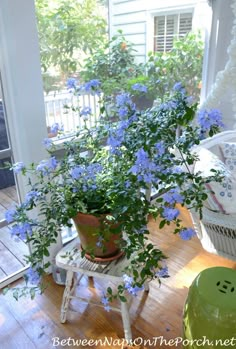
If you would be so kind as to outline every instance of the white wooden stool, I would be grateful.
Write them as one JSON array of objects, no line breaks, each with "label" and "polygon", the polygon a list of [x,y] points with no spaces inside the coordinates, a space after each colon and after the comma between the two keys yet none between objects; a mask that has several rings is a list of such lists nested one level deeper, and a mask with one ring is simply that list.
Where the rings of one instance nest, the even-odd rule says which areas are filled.
[{"label": "white wooden stool", "polygon": [[[75,239],[63,248],[56,256],[56,265],[61,268],[67,270],[67,275],[65,288],[61,308],[61,323],[65,323],[67,316],[70,299],[75,298],[95,305],[102,306],[101,304],[89,301],[81,297],[72,295],[76,286],[84,275],[100,278],[119,283],[123,283],[124,282],[123,278],[124,268],[129,265],[130,261],[124,256],[123,256],[116,260],[108,262],[93,262],[81,256],[81,251],[78,239]],[[127,341],[131,341],[132,337],[129,313],[127,302],[120,302],[121,308],[114,307],[110,307],[112,310],[120,312],[122,316],[125,338]],[[77,279],[76,276],[78,272],[82,275]],[[148,284],[145,285],[145,290],[148,291]]]}]

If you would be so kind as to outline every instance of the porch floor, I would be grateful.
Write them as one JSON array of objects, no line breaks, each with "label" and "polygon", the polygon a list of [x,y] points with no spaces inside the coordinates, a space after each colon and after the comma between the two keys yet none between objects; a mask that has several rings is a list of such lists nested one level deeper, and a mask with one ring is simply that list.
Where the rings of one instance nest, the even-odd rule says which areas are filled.
[{"label": "porch floor", "polygon": [[[16,241],[12,238],[8,227],[4,227],[0,229],[0,282],[2,282],[5,278],[18,271],[19,271],[26,266],[24,259],[24,255],[28,255],[28,247],[22,240]],[[5,211],[11,207],[18,202],[16,189],[15,185],[7,188],[0,190],[0,219],[4,218]]]}]

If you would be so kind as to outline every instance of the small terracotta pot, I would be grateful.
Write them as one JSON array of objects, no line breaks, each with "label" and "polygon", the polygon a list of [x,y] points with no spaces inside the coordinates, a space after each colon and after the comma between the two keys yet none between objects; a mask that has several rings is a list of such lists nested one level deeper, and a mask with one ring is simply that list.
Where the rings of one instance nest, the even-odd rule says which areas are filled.
[{"label": "small terracotta pot", "polygon": [[[82,249],[85,251],[88,256],[92,255],[93,256],[103,258],[107,258],[120,255],[120,247],[122,239],[122,232],[114,233],[113,234],[112,229],[118,228],[119,224],[113,224],[106,220],[106,215],[102,215],[99,217],[90,214],[79,213],[73,218],[80,240]],[[103,231],[104,236],[104,240],[102,243],[102,247],[97,246],[98,241],[99,231]]]}]

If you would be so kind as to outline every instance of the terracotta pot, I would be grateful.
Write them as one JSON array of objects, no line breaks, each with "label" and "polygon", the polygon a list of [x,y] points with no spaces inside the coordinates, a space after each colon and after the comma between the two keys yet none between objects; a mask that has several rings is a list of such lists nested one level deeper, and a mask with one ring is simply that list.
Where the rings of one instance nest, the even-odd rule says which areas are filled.
[{"label": "terracotta pot", "polygon": [[[85,251],[88,257],[93,256],[103,258],[109,258],[115,256],[120,256],[120,248],[122,237],[122,232],[114,233],[113,234],[112,229],[118,228],[119,224],[112,224],[106,220],[106,215],[102,215],[99,217],[89,214],[79,213],[73,218],[80,240],[82,249]],[[102,229],[104,232],[104,240],[102,243],[102,247],[97,247],[98,239],[98,234]]]},{"label": "terracotta pot", "polygon": [[135,102],[136,108],[140,111],[142,111],[152,107],[153,105],[154,99],[150,99],[145,96],[134,96],[133,99],[134,104]]}]

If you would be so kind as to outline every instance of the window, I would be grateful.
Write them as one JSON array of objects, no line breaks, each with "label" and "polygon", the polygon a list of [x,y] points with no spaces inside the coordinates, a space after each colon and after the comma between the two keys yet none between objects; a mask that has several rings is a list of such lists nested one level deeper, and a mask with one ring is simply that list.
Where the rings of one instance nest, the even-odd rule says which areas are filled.
[{"label": "window", "polygon": [[192,13],[183,13],[179,14],[167,15],[158,16],[154,17],[154,51],[163,52],[167,52],[172,49],[173,43],[174,38],[179,38],[191,31],[192,27]]}]

